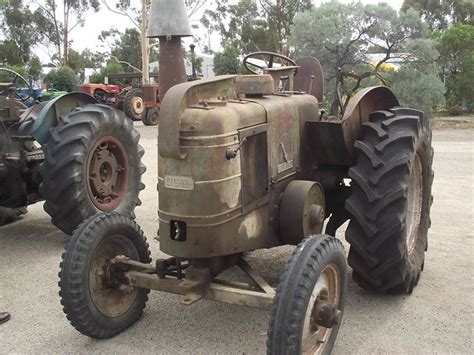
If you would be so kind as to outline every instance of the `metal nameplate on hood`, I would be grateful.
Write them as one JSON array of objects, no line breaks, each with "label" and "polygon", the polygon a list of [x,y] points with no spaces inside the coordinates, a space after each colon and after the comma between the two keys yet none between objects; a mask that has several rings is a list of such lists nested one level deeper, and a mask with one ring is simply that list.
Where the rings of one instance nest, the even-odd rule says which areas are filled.
[{"label": "metal nameplate on hood", "polygon": [[190,191],[194,190],[194,178],[190,176],[183,176],[165,175],[164,182],[165,188],[172,189],[182,190],[186,190]]}]

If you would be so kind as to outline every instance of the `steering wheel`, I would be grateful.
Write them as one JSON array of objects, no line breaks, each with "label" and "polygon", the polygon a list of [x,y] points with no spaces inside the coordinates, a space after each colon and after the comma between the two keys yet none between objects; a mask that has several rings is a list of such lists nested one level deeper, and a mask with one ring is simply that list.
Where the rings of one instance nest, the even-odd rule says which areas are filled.
[{"label": "steering wheel", "polygon": [[[25,83],[29,90],[28,91],[28,95],[26,96],[19,93],[18,90],[15,93],[16,98],[22,102],[26,101],[30,99],[33,91],[33,89],[27,80],[21,75],[15,71],[7,68],[0,68],[0,72],[1,71],[7,72],[13,79],[12,78],[12,83],[16,88],[16,82],[19,77],[24,83]],[[5,93],[5,89],[2,93],[3,94]]]},{"label": "steering wheel", "polygon": [[[258,68],[262,70],[269,68],[273,68],[275,62],[274,59],[279,58],[282,62],[286,62],[288,67],[288,64],[292,66],[297,66],[296,62],[290,58],[281,54],[273,52],[267,51],[257,51],[259,52],[254,52],[247,55],[243,60],[243,64],[245,68],[249,71],[254,74],[259,74],[258,72],[250,68],[249,65]],[[264,61],[267,65],[266,66],[249,62],[249,59],[255,58],[256,59],[262,60],[262,58],[257,58],[262,56]],[[294,74],[298,73],[296,68],[295,68]],[[268,61],[264,59],[268,57]],[[286,79],[286,77],[284,78],[281,79]]]}]

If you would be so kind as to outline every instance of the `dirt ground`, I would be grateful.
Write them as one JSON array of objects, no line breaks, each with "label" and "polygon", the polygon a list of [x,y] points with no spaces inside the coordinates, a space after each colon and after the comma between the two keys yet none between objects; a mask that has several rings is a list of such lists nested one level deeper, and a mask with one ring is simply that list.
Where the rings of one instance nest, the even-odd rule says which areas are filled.
[{"label": "dirt ground", "polygon": [[[68,323],[59,303],[57,277],[61,255],[67,236],[53,228],[40,203],[29,208],[29,215],[16,223],[0,228],[0,307],[12,312],[12,320],[0,326],[0,353],[82,353],[89,352],[190,354],[227,353],[264,354],[269,312],[208,301],[202,301],[190,307],[178,305],[180,297],[153,291],[143,316],[134,326],[112,339],[100,341],[87,338],[79,333]],[[473,353],[473,274],[474,130],[470,129],[442,129],[434,131],[435,162],[434,201],[432,212],[432,226],[429,233],[429,247],[420,283],[411,296],[380,296],[362,290],[350,279],[348,286],[348,294],[344,319],[334,350],[334,354],[401,353]],[[146,148],[145,163],[148,168],[144,178],[147,188],[142,194],[143,205],[137,209],[137,219],[151,243],[154,258],[160,255],[158,242],[152,240],[157,230],[156,155],[156,128],[137,125],[142,135],[141,143]],[[250,253],[248,261],[272,282],[276,282],[292,250],[289,246]],[[337,235],[343,240],[344,230],[340,230]]]}]

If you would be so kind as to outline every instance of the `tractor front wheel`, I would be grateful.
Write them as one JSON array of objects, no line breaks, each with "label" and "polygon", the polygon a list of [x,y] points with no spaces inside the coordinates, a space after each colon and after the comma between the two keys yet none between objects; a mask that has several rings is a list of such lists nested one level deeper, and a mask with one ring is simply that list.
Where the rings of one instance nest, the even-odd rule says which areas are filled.
[{"label": "tractor front wheel", "polygon": [[335,342],[342,319],[346,294],[347,272],[347,265],[343,246],[341,242],[335,238],[327,235],[317,235],[303,240],[298,246],[289,260],[280,280],[272,307],[267,343],[267,353],[274,355],[305,354],[329,354]]},{"label": "tractor front wheel", "polygon": [[50,129],[50,139],[43,147],[45,158],[39,169],[42,179],[39,190],[45,200],[44,209],[51,216],[53,224],[67,234],[71,234],[80,223],[97,213],[114,211],[128,215],[133,215],[133,209],[140,204],[139,191],[145,187],[141,182],[141,176],[145,170],[141,160],[145,150],[138,144],[139,134],[133,127],[132,122],[125,117],[121,111],[104,105],[85,105],[60,118],[56,127]]},{"label": "tractor front wheel", "polygon": [[[149,247],[139,226],[129,217],[114,213],[97,215],[84,222],[75,232],[67,245],[60,265],[59,282],[61,303],[69,321],[79,332],[90,337],[99,339],[110,338],[131,326],[138,320],[142,313],[148,299],[149,289],[132,287],[117,282],[113,276],[116,272],[110,260],[119,255],[123,255],[140,262],[145,263],[151,262]],[[120,272],[128,271],[121,267]]]},{"label": "tractor front wheel", "polygon": [[356,154],[356,164],[348,172],[352,180],[351,195],[346,201],[346,207],[351,217],[345,236],[351,246],[348,261],[353,270],[353,278],[362,287],[382,293],[411,292],[418,282],[424,263],[424,255],[428,245],[427,234],[430,223],[431,190],[433,179],[432,165],[433,151],[431,144],[431,132],[426,118],[422,112],[403,108],[395,108],[388,111],[381,111],[370,114],[369,121],[363,125],[363,139],[355,142]]},{"label": "tractor front wheel", "polygon": [[145,126],[155,126],[158,124],[159,120],[159,116],[160,110],[157,108],[152,108],[147,110],[145,115],[142,116],[142,121]]}]

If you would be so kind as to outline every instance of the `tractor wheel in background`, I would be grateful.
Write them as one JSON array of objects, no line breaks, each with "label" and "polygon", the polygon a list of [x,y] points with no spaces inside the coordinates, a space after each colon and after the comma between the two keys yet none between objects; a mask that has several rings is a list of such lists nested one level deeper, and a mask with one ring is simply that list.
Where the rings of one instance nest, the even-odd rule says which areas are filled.
[{"label": "tractor wheel in background", "polygon": [[296,248],[289,260],[280,280],[272,307],[267,343],[267,354],[277,355],[296,354],[329,354],[335,342],[342,319],[346,294],[347,272],[347,264],[343,246],[341,242],[335,238],[327,235],[317,235],[303,240]]},{"label": "tractor wheel in background", "polygon": [[133,211],[136,206],[141,204],[138,195],[144,187],[140,179],[146,167],[140,162],[145,150],[138,144],[140,135],[133,127],[133,123],[119,110],[103,105],[93,104],[78,108],[66,115],[59,118],[57,126],[50,129],[50,139],[43,147],[45,157],[39,169],[42,179],[39,190],[45,200],[44,209],[51,216],[53,224],[67,234],[71,234],[80,223],[97,213],[114,211],[127,215],[134,216]]},{"label": "tractor wheel in background", "polygon": [[[62,257],[62,261],[60,265],[59,282],[61,303],[69,321],[79,332],[90,337],[102,339],[112,337],[134,324],[142,314],[148,299],[148,289],[134,287],[118,283],[111,277],[115,272],[110,263],[111,259],[118,255],[123,255],[140,262],[145,263],[151,262],[149,247],[141,229],[130,217],[114,213],[102,213],[91,218],[79,226],[70,240]],[[127,271],[121,265],[121,271]]]},{"label": "tractor wheel in background", "polygon": [[142,89],[134,88],[129,90],[126,94],[124,98],[123,105],[123,110],[126,115],[127,116],[134,121],[141,121],[146,114],[146,110],[144,105]]},{"label": "tractor wheel in background", "polygon": [[424,255],[427,248],[427,234],[430,223],[431,190],[433,179],[432,165],[433,151],[431,144],[431,132],[426,118],[421,111],[403,108],[395,108],[388,111],[381,111],[370,114],[369,122],[362,125],[363,136],[361,141],[356,141],[356,164],[348,171],[353,183],[351,195],[346,201],[346,207],[351,217],[345,236],[351,246],[348,261],[353,270],[353,279],[362,287],[382,293],[411,292],[418,282],[424,263]]},{"label": "tractor wheel in background", "polygon": [[146,115],[145,113],[142,117],[142,122],[147,126],[155,126],[158,124],[159,120],[159,116],[160,110],[157,108],[146,109]]}]

